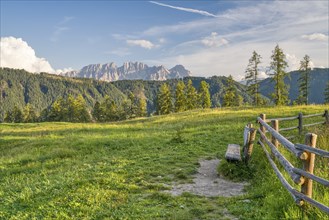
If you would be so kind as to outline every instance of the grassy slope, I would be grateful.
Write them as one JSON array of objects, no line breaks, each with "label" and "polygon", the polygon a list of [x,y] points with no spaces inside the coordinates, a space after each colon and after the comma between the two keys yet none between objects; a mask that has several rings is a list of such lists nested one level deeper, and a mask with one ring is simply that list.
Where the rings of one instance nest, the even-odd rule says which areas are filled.
[{"label": "grassy slope", "polygon": [[[243,219],[271,217],[275,218],[291,216],[298,217],[304,216],[325,217],[323,213],[312,210],[305,214],[300,212],[274,175],[259,146],[255,146],[254,154],[249,167],[239,164],[229,164],[223,160],[220,170],[232,178],[246,180],[251,183],[246,195],[234,198],[206,198],[185,193],[177,198],[162,192],[168,183],[191,181],[191,175],[196,172],[199,158],[223,158],[227,144],[232,143],[242,144],[242,131],[245,124],[254,121],[258,114],[264,112],[270,117],[287,116],[295,115],[301,111],[306,114],[319,112],[329,108],[324,106],[246,109],[227,109],[196,111],[108,124],[81,124],[59,123],[25,124],[0,124],[0,218],[27,219],[44,217],[61,219],[80,218],[103,219],[101,218],[120,219],[212,219],[225,218],[226,207],[235,215]],[[324,191],[324,200],[328,203],[328,191]],[[327,171],[325,165],[322,170]]]}]

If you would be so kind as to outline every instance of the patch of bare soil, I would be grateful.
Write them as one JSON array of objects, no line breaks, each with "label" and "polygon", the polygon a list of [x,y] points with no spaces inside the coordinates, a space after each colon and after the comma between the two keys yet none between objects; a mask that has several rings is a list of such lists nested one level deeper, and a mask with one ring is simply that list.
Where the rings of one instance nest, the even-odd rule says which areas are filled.
[{"label": "patch of bare soil", "polygon": [[165,191],[175,195],[179,195],[184,192],[188,192],[194,194],[202,196],[210,197],[217,196],[230,197],[240,195],[244,194],[243,193],[244,186],[246,186],[246,182],[237,183],[226,180],[218,176],[217,171],[217,167],[220,161],[220,160],[216,159],[211,160],[202,160],[199,162],[200,164],[197,174],[194,175],[193,183],[185,184],[174,185],[171,190]]}]

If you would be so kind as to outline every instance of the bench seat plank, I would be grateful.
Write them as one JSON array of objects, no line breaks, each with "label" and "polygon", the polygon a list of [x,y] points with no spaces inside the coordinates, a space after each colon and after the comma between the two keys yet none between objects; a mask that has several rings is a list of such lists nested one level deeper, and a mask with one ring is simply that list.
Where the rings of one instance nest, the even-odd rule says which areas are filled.
[{"label": "bench seat plank", "polygon": [[240,145],[234,144],[228,144],[227,150],[225,154],[225,156],[226,160],[231,161],[241,161],[240,147],[241,149]]}]

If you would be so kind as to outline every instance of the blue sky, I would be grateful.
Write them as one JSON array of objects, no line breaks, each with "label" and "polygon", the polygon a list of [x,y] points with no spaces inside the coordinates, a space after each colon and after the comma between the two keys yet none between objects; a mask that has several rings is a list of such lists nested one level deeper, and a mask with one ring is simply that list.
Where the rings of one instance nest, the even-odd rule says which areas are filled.
[{"label": "blue sky", "polygon": [[286,53],[290,71],[298,68],[299,62],[306,53],[310,56],[315,67],[328,67],[328,57],[329,51],[328,40],[329,24],[328,1],[209,1],[205,0],[183,1],[34,1],[1,1],[1,66],[21,67],[25,65],[32,70],[54,70],[70,68],[79,69],[88,64],[114,62],[119,66],[126,61],[140,61],[150,65],[164,65],[169,68],[177,64],[182,64],[196,76],[227,75],[231,74],[237,79],[242,78],[253,49],[263,56],[262,65],[264,69],[269,65],[271,53],[277,43]]}]

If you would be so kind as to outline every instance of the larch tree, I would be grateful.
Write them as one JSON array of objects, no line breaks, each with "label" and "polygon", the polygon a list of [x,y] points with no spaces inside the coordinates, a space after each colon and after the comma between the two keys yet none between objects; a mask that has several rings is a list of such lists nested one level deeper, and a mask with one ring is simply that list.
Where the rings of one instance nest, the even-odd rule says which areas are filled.
[{"label": "larch tree", "polygon": [[23,112],[24,118],[24,122],[31,123],[36,122],[38,118],[35,110],[29,102],[24,108]]},{"label": "larch tree", "polygon": [[75,99],[72,104],[73,104],[72,111],[73,109],[73,117],[72,121],[75,122],[88,122],[90,121],[90,117],[89,113],[87,109],[86,103],[82,95],[80,93]]},{"label": "larch tree", "polygon": [[15,123],[19,123],[23,122],[24,118],[24,116],[20,108],[19,107],[15,105],[13,111],[13,122]]},{"label": "larch tree", "polygon": [[305,55],[303,59],[303,60],[300,61],[300,66],[299,70],[300,72],[300,76],[298,80],[299,82],[299,92],[298,103],[300,104],[304,104],[308,105],[309,87],[310,76],[311,66],[311,61],[309,56],[307,55]]},{"label": "larch tree", "polygon": [[145,117],[147,114],[147,103],[145,95],[144,97],[139,97],[137,103],[137,111],[136,113],[137,117]]},{"label": "larch tree", "polygon": [[164,83],[160,88],[157,99],[157,111],[159,115],[167,114],[171,113],[173,109],[172,98],[170,88],[168,85],[169,84]]},{"label": "larch tree", "polygon": [[114,121],[118,120],[118,109],[116,103],[112,100],[111,100],[109,96],[106,96],[104,101],[101,104],[101,108],[104,113],[104,121]]},{"label": "larch tree", "polygon": [[260,96],[259,87],[259,64],[262,62],[260,61],[262,57],[255,51],[254,50],[252,56],[249,60],[249,63],[247,67],[245,72],[246,74],[245,78],[247,81],[247,87],[248,85],[247,91],[253,98],[253,104],[257,106],[260,104],[260,100],[261,100]]},{"label": "larch tree", "polygon": [[129,91],[128,98],[130,101],[130,108],[128,114],[130,118],[132,118],[136,117],[137,110],[136,99],[136,98],[133,92]]},{"label": "larch tree", "polygon": [[13,112],[9,110],[5,113],[4,118],[4,122],[11,123],[15,122],[14,121],[14,119]]},{"label": "larch tree", "polygon": [[183,81],[179,81],[177,84],[175,94],[175,112],[181,112],[186,110],[186,100],[185,89],[185,85]]},{"label": "larch tree", "polygon": [[203,81],[202,80],[200,84],[199,95],[199,102],[201,107],[205,109],[206,108],[210,108],[211,106],[211,102],[209,88],[209,84],[207,82]]},{"label": "larch tree", "polygon": [[236,89],[234,85],[234,81],[232,76],[230,75],[227,80],[227,85],[225,89],[225,94],[223,100],[224,98],[224,106],[228,107],[233,106],[235,106],[237,102],[236,101]]},{"label": "larch tree", "polygon": [[4,120],[5,115],[4,114],[4,109],[3,105],[4,97],[3,99],[5,89],[9,88],[8,87],[8,83],[4,80],[0,80],[0,123],[3,118]]},{"label": "larch tree", "polygon": [[194,109],[198,107],[197,105],[198,99],[198,95],[196,90],[192,83],[192,80],[188,80],[186,91],[186,110],[190,110]]},{"label": "larch tree", "polygon": [[92,115],[95,120],[99,122],[102,121],[103,118],[102,113],[101,106],[99,101],[96,101],[95,105],[94,106],[92,111]]},{"label": "larch tree", "polygon": [[53,104],[52,104],[50,109],[48,115],[47,119],[50,121],[63,121],[64,114],[63,105],[64,99],[60,97],[61,98],[56,99]]},{"label": "larch tree", "polygon": [[145,93],[144,86],[140,86],[136,88],[135,89],[134,93],[136,98],[135,97],[136,114],[137,117],[143,117],[147,115],[147,96],[146,98]]},{"label": "larch tree", "polygon": [[282,105],[287,105],[289,101],[288,96],[288,88],[286,84],[284,82],[284,78],[289,74],[285,71],[289,64],[285,61],[286,57],[283,51],[277,44],[271,56],[271,61],[270,68],[271,72],[268,74],[273,77],[272,78],[275,84],[274,93],[273,92],[272,97],[273,99],[275,104],[279,106]]}]

